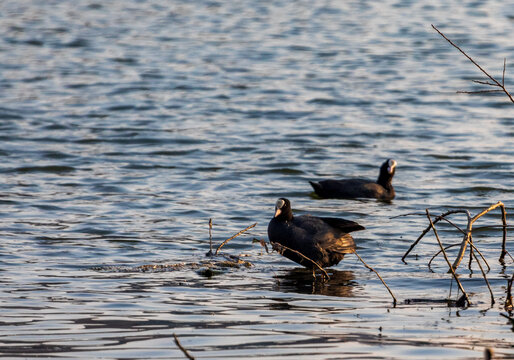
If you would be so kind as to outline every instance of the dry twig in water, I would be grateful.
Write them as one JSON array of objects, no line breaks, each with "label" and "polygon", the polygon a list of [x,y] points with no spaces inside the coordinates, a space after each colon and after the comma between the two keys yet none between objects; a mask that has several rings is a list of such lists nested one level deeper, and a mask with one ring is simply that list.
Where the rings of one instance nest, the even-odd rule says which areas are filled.
[{"label": "dry twig in water", "polygon": [[[460,263],[463,257],[468,244],[471,244],[472,234],[472,226],[480,217],[493,210],[500,207],[502,214],[503,232],[502,249],[499,261],[504,264],[504,258],[508,253],[506,250],[506,237],[507,233],[506,212],[504,204],[500,201],[484,210],[472,218],[469,211],[461,209],[448,211],[436,217],[433,221],[434,226],[438,222],[442,220],[447,216],[451,214],[464,213],[467,218],[467,226],[465,231],[459,230],[464,233],[463,239],[460,245],[461,245],[459,252],[452,266],[455,271]],[[412,250],[419,242],[430,230],[433,227],[429,224],[422,233],[403,255],[402,260],[405,264],[405,259]]]},{"label": "dry twig in water", "polygon": [[467,295],[467,294],[461,284],[447,256],[443,246],[440,240],[436,229],[432,220],[428,209],[426,209],[426,214],[431,226],[439,245],[445,259],[449,267],[451,272],[459,287],[461,291],[465,296],[466,301],[469,306],[470,303],[469,299]]},{"label": "dry twig in water", "polygon": [[[428,225],[422,233],[410,247],[403,256],[401,260],[405,263],[406,263],[405,259],[412,250],[426,234],[430,231],[432,225]],[[464,213],[468,215],[468,219],[470,217],[469,212],[466,210],[450,210],[436,217],[433,221],[434,226],[437,222],[438,222],[442,220],[447,216],[451,214],[462,213]],[[403,216],[412,215],[418,215],[418,213],[414,213],[410,214],[406,214]]]},{"label": "dry twig in water", "polygon": [[375,273],[389,292],[393,299],[393,304],[395,307],[397,303],[397,299],[396,298],[388,286],[376,270],[375,270],[364,262],[364,260],[358,255],[356,251],[352,251],[363,264],[364,266]]},{"label": "dry twig in water", "polygon": [[458,50],[480,70],[484,74],[493,82],[474,80],[474,82],[480,84],[500,88],[493,90],[471,91],[458,91],[458,93],[476,94],[494,92],[504,92],[508,97],[512,103],[514,103],[514,99],[510,93],[507,90],[505,86],[505,77],[506,59],[504,59],[503,71],[502,75],[502,79],[501,83],[493,77],[487,72],[467,54],[458,46],[454,43],[448,38],[438,29],[433,25],[430,26],[435,30],[446,40],[454,47]]},{"label": "dry twig in water", "polygon": [[[490,271],[490,267],[487,261],[483,255],[479,250],[473,243],[470,237],[470,241],[469,244],[472,248],[472,249],[478,253],[486,265],[488,269],[488,271]],[[428,263],[428,266],[430,269],[432,261],[443,251],[440,250],[434,254]],[[450,248],[461,245],[459,244],[453,244],[446,246],[444,249],[445,251]],[[470,257],[472,258],[474,256],[472,252],[470,252]],[[460,231],[464,233],[463,229]],[[471,259],[470,260],[470,267],[471,265]]]},{"label": "dry twig in water", "polygon": [[248,230],[256,226],[258,224],[256,223],[255,223],[240,231],[236,234],[222,242],[218,247],[215,252],[214,255],[217,255],[220,249],[227,243],[231,240],[242,234]]},{"label": "dry twig in water", "polygon": [[261,246],[261,247],[265,249],[266,253],[269,254],[269,250],[267,244],[265,240],[256,238],[253,238],[252,242],[258,242]]},{"label": "dry twig in water", "polygon": [[[495,303],[494,296],[493,292],[490,286],[490,284],[485,273],[481,264],[479,260],[475,254],[472,247],[472,249],[470,249],[470,253],[474,258],[478,265],[481,271],[483,277],[485,281],[487,286],[490,293],[491,299],[491,306]],[[472,245],[472,243],[469,244]]]},{"label": "dry twig in water", "polygon": [[173,333],[173,335],[175,342],[178,347],[188,359],[192,360],[196,360],[195,359],[191,354],[189,354],[188,350],[183,347],[175,333]]},{"label": "dry twig in water", "polygon": [[209,221],[209,235],[210,249],[206,256],[211,256],[213,255],[212,250],[212,218],[210,218]]},{"label": "dry twig in water", "polygon": [[507,288],[507,292],[506,299],[504,307],[506,311],[510,311],[514,310],[514,307],[512,295],[512,288],[514,280],[514,272],[510,280],[508,280]]},{"label": "dry twig in water", "polygon": [[[505,255],[509,254],[506,249],[506,233],[507,229],[505,205],[500,201],[472,217],[468,210],[460,209],[448,211],[432,219],[428,209],[426,209],[426,215],[429,221],[429,225],[409,248],[402,258],[405,263],[405,258],[426,234],[432,229],[439,245],[440,249],[430,260],[428,264],[429,268],[432,262],[436,256],[442,253],[450,268],[448,272],[451,273],[457,282],[460,290],[464,295],[462,300],[469,304],[469,299],[455,273],[460,263],[463,258],[468,245],[470,248],[470,262],[469,266],[471,271],[471,260],[474,259],[478,265],[485,281],[491,296],[491,305],[495,304],[493,293],[481,262],[475,252],[478,253],[482,260],[486,265],[488,270],[490,270],[490,266],[480,251],[473,242],[472,234],[473,224],[481,217],[491,211],[499,207],[502,214],[502,227],[503,231],[502,248],[501,254],[499,260],[500,263],[504,264]],[[463,239],[459,244],[455,244],[443,247],[434,224],[442,220],[448,222],[463,234]],[[446,215],[459,214],[466,214],[467,220],[466,230],[464,230],[447,219]],[[460,245],[459,253],[451,265],[445,251],[449,248]]]},{"label": "dry twig in water", "polygon": [[457,256],[452,266],[455,271],[460,263],[463,257],[468,243],[470,243],[471,237],[472,227],[475,222],[482,216],[491,211],[499,207],[501,208],[502,216],[503,228],[503,232],[502,251],[499,260],[502,263],[504,263],[504,258],[507,253],[506,248],[506,237],[507,233],[506,212],[504,204],[500,201],[495,204],[484,210],[472,218],[469,218],[469,211],[468,214],[468,221],[466,233],[461,244],[461,247]]}]

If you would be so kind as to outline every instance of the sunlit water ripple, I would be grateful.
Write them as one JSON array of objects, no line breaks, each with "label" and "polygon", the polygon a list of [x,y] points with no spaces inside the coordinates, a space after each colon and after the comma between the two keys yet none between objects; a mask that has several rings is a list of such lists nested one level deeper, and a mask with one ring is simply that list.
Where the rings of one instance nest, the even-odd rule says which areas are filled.
[{"label": "sunlit water ripple", "polygon": [[[471,274],[464,265],[459,269],[474,306],[464,309],[438,302],[448,297],[451,282],[441,258],[429,270],[426,263],[437,248],[431,233],[420,243],[406,266],[399,259],[428,223],[423,216],[390,217],[430,209],[434,215],[453,208],[468,208],[473,214],[500,200],[506,204],[509,224],[514,203],[514,160],[512,105],[503,94],[471,96],[454,93],[475,88],[469,80],[481,77],[476,68],[429,27],[434,23],[500,78],[504,56],[507,60],[506,84],[512,79],[514,5],[501,1],[466,2],[462,3],[398,1],[367,2],[253,1],[123,1],[103,2],[3,1],[0,5],[0,205],[0,275],[0,354],[7,357],[153,359],[184,358],[172,339],[174,332],[196,358],[322,359],[331,358],[480,359],[485,346],[492,346],[499,357],[514,357],[512,326],[501,316],[508,277],[512,275],[512,260],[499,264],[501,229],[482,229],[473,237],[492,265],[488,277],[497,302],[491,308],[488,292],[476,264]],[[273,252],[268,254],[254,238],[267,240],[266,229],[278,196],[291,198],[295,212],[349,218],[367,227],[354,235],[360,255],[381,274],[400,300],[397,308],[376,276],[350,255],[332,270],[329,283],[314,282],[311,274]],[[388,157],[397,159],[396,198],[391,204],[369,200],[319,200],[312,196],[308,181],[332,177],[377,176],[379,164]],[[259,225],[224,246],[223,252],[246,257],[254,266],[230,269],[209,278],[199,265],[209,248],[208,218],[213,218],[213,240],[216,244],[256,221]],[[462,238],[448,226],[441,226],[440,235],[447,243]],[[501,225],[500,212],[492,212],[476,225]],[[137,271],[141,265],[157,265],[155,271]],[[159,272],[158,265],[185,264]]]}]

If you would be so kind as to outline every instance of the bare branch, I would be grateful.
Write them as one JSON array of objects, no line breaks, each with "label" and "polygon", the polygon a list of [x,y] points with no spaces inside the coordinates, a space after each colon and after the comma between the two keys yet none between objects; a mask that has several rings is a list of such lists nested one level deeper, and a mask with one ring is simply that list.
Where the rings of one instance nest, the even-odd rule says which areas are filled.
[{"label": "bare branch", "polygon": [[504,259],[506,254],[508,254],[506,247],[507,226],[506,217],[506,210],[504,204],[500,202],[498,202],[499,205],[501,209],[502,214],[503,232],[502,251],[499,260],[502,263],[504,263]]},{"label": "bare branch", "polygon": [[236,234],[222,242],[218,247],[215,252],[214,255],[217,255],[220,249],[227,243],[231,240],[257,225],[257,223],[255,223],[240,231]]},{"label": "bare branch", "polygon": [[[498,86],[497,84],[491,83],[486,81],[476,80],[472,80],[472,82],[485,85],[492,86]],[[499,91],[501,91],[500,89]]]},{"label": "bare branch", "polygon": [[502,78],[502,86],[504,86],[505,77],[506,63],[506,58],[504,58],[504,64]]},{"label": "bare branch", "polygon": [[455,93],[464,94],[477,94],[492,93],[496,93],[504,91],[502,90],[481,90],[479,91],[458,91]]},{"label": "bare branch", "polygon": [[379,273],[372,268],[364,262],[364,260],[358,255],[356,251],[353,252],[363,264],[364,266],[375,273],[389,292],[393,299],[393,305],[396,306],[397,300],[396,298],[388,286],[379,274]]},{"label": "bare branch", "polygon": [[507,95],[512,103],[514,103],[514,99],[504,86],[504,81],[505,67],[506,59],[504,62],[504,67],[503,74],[502,83],[499,82],[486,71],[465,52],[448,38],[432,24],[432,28],[436,31],[446,40],[454,47],[458,50],[469,60],[484,74],[495,84],[491,86],[497,86],[501,88],[503,92]]},{"label": "bare branch", "polygon": [[[430,231],[431,227],[429,224],[422,233],[417,239],[410,247],[403,256],[401,260],[405,263],[406,263],[404,259],[405,259],[412,250],[423,237]],[[453,214],[460,213],[464,213],[469,216],[469,213],[465,210],[451,210],[436,217],[433,222],[435,224],[440,221],[447,216]],[[418,216],[418,213],[414,214]]]},{"label": "bare branch", "polygon": [[459,288],[464,295],[467,303],[469,305],[470,303],[469,298],[458,278],[454,271],[453,267],[448,258],[442,244],[440,240],[436,229],[432,220],[428,209],[426,209],[426,211],[427,217],[430,223],[430,225],[439,244],[440,248],[447,263],[451,272],[459,287]]},{"label": "bare branch", "polygon": [[210,249],[208,253],[207,252],[207,256],[212,256],[213,252],[212,254],[212,218],[210,218],[209,221],[209,239]]},{"label": "bare branch", "polygon": [[491,307],[495,304],[493,292],[491,288],[488,280],[485,273],[479,260],[476,256],[473,251],[473,249],[470,249],[470,252],[473,256],[475,260],[479,266],[490,293],[491,299]]},{"label": "bare branch", "polygon": [[189,360],[195,360],[195,358],[191,355],[189,354],[188,350],[183,347],[175,333],[173,333],[173,335],[175,342],[177,346]]},{"label": "bare branch", "polygon": [[479,250],[474,244],[471,238],[469,243],[473,250],[475,250],[480,256],[485,263],[488,269],[489,272],[491,268],[483,255]]},{"label": "bare branch", "polygon": [[[441,250],[440,250],[435,254],[434,254],[428,263],[428,267],[431,268],[431,264],[434,259],[443,251]],[[461,244],[453,244],[446,246],[444,249],[445,251],[450,248],[460,245]]]},{"label": "bare branch", "polygon": [[507,290],[505,303],[504,308],[507,311],[512,311],[514,308],[513,300],[512,295],[512,287],[514,280],[514,272],[510,280],[508,280],[507,286]]}]

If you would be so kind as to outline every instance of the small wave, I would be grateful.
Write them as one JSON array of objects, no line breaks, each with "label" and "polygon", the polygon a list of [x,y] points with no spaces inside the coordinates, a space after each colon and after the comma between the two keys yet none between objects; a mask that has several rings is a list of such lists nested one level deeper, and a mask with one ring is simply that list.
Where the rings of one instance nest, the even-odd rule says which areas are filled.
[{"label": "small wave", "polygon": [[121,95],[130,93],[135,92],[142,92],[149,91],[152,89],[151,88],[143,86],[131,86],[127,87],[122,87],[118,88],[108,94],[111,95]]},{"label": "small wave", "polygon": [[324,98],[315,98],[308,101],[306,102],[310,104],[315,104],[335,106],[364,106],[373,105],[372,101],[368,101],[355,99],[342,98],[344,99]]},{"label": "small wave", "polygon": [[485,186],[474,186],[472,187],[456,188],[447,190],[448,192],[453,193],[487,193],[492,192],[509,193],[513,193],[514,189],[509,189],[493,187]]},{"label": "small wave", "polygon": [[76,170],[76,168],[70,166],[58,165],[50,165],[46,166],[28,166],[15,168],[7,171],[8,172],[31,173],[59,173],[72,172]]},{"label": "small wave", "polygon": [[437,159],[444,160],[472,160],[473,158],[473,156],[465,155],[456,155],[436,154],[428,154],[427,156]]}]

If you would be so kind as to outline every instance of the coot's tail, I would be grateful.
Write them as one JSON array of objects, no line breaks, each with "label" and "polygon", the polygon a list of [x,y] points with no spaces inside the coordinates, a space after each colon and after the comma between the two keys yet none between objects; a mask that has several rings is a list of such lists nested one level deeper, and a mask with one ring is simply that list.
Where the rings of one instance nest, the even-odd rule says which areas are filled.
[{"label": "coot's tail", "polygon": [[319,183],[310,181],[309,182],[318,196],[322,196],[323,190],[322,186]]}]

